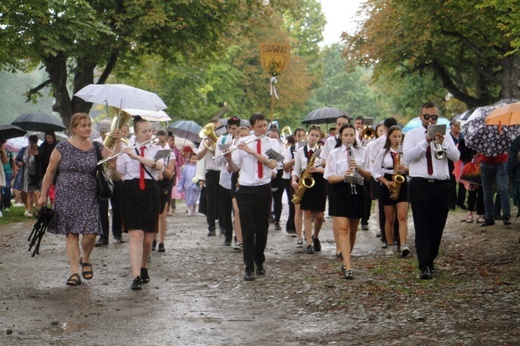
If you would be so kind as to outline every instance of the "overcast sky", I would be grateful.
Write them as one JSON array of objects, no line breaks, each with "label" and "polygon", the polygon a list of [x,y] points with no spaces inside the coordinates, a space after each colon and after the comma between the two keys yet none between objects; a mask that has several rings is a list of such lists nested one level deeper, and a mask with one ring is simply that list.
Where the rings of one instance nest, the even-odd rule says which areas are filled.
[{"label": "overcast sky", "polygon": [[355,21],[356,17],[356,13],[363,0],[319,0],[322,5],[322,10],[326,18],[327,23],[323,32],[324,38],[324,44],[330,44],[339,42],[340,36],[343,31],[352,32],[356,29],[356,25]]}]

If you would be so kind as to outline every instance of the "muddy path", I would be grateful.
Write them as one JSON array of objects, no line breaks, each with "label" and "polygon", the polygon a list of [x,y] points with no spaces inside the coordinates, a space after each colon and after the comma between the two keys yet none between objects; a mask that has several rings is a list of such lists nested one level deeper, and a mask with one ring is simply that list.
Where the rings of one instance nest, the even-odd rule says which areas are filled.
[{"label": "muddy path", "polygon": [[[516,345],[520,344],[520,219],[507,228],[498,224],[482,232],[480,225],[461,223],[466,214],[459,211],[451,212],[434,281],[419,281],[416,267],[415,248],[411,247],[412,255],[405,259],[385,256],[376,233],[375,218],[370,219],[370,231],[359,231],[353,257],[355,279],[347,282],[340,277],[340,262],[336,261],[330,219],[326,220],[321,235],[323,251],[310,256],[295,246],[296,240],[271,227],[266,253],[266,275],[251,282],[244,282],[241,253],[224,246],[222,237],[207,237],[205,218],[201,215],[188,218],[182,204],[169,222],[165,253],[152,253],[150,267],[151,282],[140,291],[130,291],[131,273],[128,252],[129,242],[96,248],[93,253],[94,278],[78,287],[65,286],[69,274],[63,237],[48,234],[44,238],[39,256],[32,258],[27,250],[27,238],[32,226],[31,221],[0,227],[0,345],[321,345],[325,344],[410,345]],[[410,243],[414,245],[410,214]]]}]

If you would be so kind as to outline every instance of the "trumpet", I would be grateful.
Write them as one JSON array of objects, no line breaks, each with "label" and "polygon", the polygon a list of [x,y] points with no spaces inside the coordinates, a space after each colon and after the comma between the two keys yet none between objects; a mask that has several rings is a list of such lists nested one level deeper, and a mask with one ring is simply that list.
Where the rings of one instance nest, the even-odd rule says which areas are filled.
[{"label": "trumpet", "polygon": [[[233,145],[231,146],[225,150],[224,150],[218,155],[212,157],[213,160],[224,156],[234,151],[238,148],[237,145]],[[247,145],[254,142],[255,141],[266,136],[271,132],[269,131],[264,134],[257,137],[255,137],[243,143]]]},{"label": "trumpet", "polygon": [[[150,143],[152,144],[156,144],[158,143],[158,139],[157,138],[153,138],[144,142],[137,144],[128,148],[133,149],[134,149]],[[103,164],[108,161],[121,155],[125,153],[122,151],[121,151],[105,158],[99,161],[98,161],[97,165],[99,165]]]}]

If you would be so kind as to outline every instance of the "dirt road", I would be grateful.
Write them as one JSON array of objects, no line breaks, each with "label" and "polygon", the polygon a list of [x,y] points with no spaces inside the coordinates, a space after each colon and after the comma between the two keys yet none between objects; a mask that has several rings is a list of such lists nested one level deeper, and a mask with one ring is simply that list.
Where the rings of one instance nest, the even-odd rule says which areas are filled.
[{"label": "dirt road", "polygon": [[[32,258],[27,250],[27,238],[33,223],[29,222],[0,227],[0,345],[7,345],[345,345],[356,344],[379,345],[477,345],[520,345],[520,220],[507,228],[498,224],[482,232],[480,225],[462,223],[464,212],[451,212],[434,281],[418,281],[414,247],[409,258],[385,257],[376,234],[375,219],[370,220],[370,231],[359,231],[353,258],[355,280],[348,281],[341,279],[340,264],[335,258],[330,218],[326,220],[321,236],[323,250],[313,256],[295,247],[296,240],[271,227],[266,254],[266,275],[251,282],[244,282],[241,253],[223,245],[223,237],[207,237],[204,216],[187,217],[181,205],[176,214],[170,218],[165,253],[152,253],[149,271],[152,281],[140,291],[132,291],[128,250],[129,242],[94,249],[93,257],[94,278],[78,287],[65,286],[69,274],[63,236],[45,235],[39,256]],[[410,241],[413,246],[413,226]]]}]

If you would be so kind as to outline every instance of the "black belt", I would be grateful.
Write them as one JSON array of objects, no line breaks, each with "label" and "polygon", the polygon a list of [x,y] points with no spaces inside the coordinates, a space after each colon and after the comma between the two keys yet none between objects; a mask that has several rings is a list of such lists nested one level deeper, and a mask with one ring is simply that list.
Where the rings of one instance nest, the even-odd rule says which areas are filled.
[{"label": "black belt", "polygon": [[414,181],[418,181],[430,183],[434,184],[439,183],[447,183],[451,181],[449,179],[443,180],[435,179],[431,179],[419,177],[412,177],[411,179]]}]

